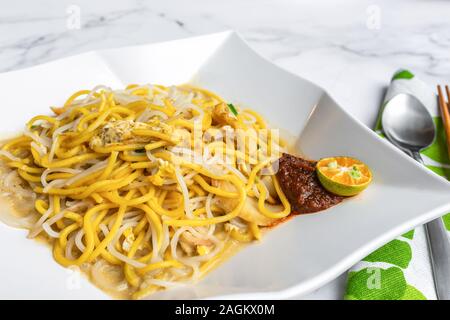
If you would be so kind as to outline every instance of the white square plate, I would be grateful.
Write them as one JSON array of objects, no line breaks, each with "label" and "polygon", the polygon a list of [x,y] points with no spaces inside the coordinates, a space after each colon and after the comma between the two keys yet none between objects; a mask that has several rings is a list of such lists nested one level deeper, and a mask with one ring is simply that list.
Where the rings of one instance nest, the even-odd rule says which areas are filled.
[{"label": "white square plate", "polygon": [[[163,292],[151,298],[201,298],[214,297],[243,299],[248,298],[287,298],[310,291],[330,281],[373,250],[395,237],[450,210],[450,184],[410,159],[345,112],[323,89],[270,63],[251,50],[236,33],[228,32],[171,42],[87,53],[23,70],[0,74],[0,99],[4,116],[0,117],[0,134],[4,135],[18,132],[26,121],[35,114],[47,112],[49,106],[61,104],[71,93],[82,88],[91,88],[100,83],[119,89],[129,83],[148,83],[177,84],[189,81],[217,92],[232,102],[253,108],[263,114],[274,127],[282,128],[298,138],[296,146],[308,157],[314,159],[334,155],[347,155],[359,158],[373,168],[374,180],[370,187],[362,194],[321,213],[298,216],[274,229],[259,243],[250,245],[210,274],[197,285]],[[108,297],[83,279],[79,283],[72,271],[62,268],[54,261],[48,248],[26,238],[26,233],[0,224],[0,243],[2,255],[0,269],[0,298],[41,298],[78,299],[103,298]]]}]

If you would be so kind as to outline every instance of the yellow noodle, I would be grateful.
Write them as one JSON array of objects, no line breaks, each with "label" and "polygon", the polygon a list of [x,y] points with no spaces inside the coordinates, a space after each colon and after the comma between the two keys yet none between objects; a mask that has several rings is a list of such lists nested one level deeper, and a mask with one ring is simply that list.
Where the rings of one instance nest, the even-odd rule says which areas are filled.
[{"label": "yellow noodle", "polygon": [[[160,85],[142,86],[128,85],[125,91],[113,91],[109,89],[81,90],[71,95],[61,107],[52,107],[54,115],[37,115],[27,122],[25,127],[33,133],[33,138],[23,135],[2,144],[3,153],[0,157],[7,170],[17,172],[22,185],[36,193],[33,210],[37,217],[59,218],[50,227],[60,235],[52,242],[54,259],[63,266],[91,265],[99,260],[122,269],[122,277],[128,284],[127,295],[138,299],[162,287],[147,284],[146,279],[184,281],[194,275],[178,276],[187,269],[191,273],[191,268],[172,256],[171,242],[177,229],[193,227],[202,234],[210,228],[195,228],[216,225],[212,233],[203,239],[194,241],[185,234],[181,236],[176,250],[179,257],[200,256],[208,253],[217,244],[198,245],[195,241],[207,241],[208,237],[225,242],[221,251],[207,261],[198,264],[201,275],[226,257],[226,253],[234,244],[250,242],[263,236],[260,228],[255,222],[248,222],[246,227],[240,228],[228,221],[240,216],[248,197],[256,198],[258,211],[266,217],[280,219],[290,214],[291,207],[273,173],[269,182],[277,194],[270,195],[261,180],[263,168],[269,167],[274,158],[263,155],[263,151],[272,152],[276,146],[275,136],[269,131],[258,136],[245,129],[267,129],[266,121],[253,110],[238,110],[238,114],[227,114],[226,101],[215,93],[189,85],[172,88]],[[207,151],[212,158],[224,156],[228,166],[222,166],[221,162],[181,157],[174,147],[192,148],[195,154]],[[244,129],[236,132],[238,139],[256,144],[256,150],[247,145],[242,148],[220,136],[228,128]],[[44,180],[51,185],[44,188],[41,178],[46,169],[52,169]],[[266,202],[283,208],[278,212],[270,211]],[[197,133],[207,133],[215,139],[197,138]],[[128,259],[145,264],[141,269],[129,263]],[[231,200],[232,206],[226,210],[219,203]],[[185,103],[178,95],[188,96],[193,99]],[[80,237],[84,250],[80,249],[79,238],[73,243],[74,237]],[[65,181],[80,175],[71,184]],[[171,96],[173,90],[178,90],[175,96]],[[98,170],[89,169],[98,164]],[[112,239],[118,239],[111,248]],[[109,232],[104,234],[106,226]]]}]

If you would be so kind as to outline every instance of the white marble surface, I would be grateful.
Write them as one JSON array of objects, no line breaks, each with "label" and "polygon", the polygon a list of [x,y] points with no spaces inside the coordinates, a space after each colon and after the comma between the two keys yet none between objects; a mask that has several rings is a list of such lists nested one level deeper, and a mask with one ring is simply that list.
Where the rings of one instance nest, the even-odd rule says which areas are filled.
[{"label": "white marble surface", "polygon": [[[373,126],[383,91],[394,71],[399,68],[409,68],[432,85],[438,83],[450,83],[450,2],[443,0],[347,0],[343,1],[327,0],[194,0],[128,1],[102,0],[17,0],[0,2],[0,72],[26,67],[63,57],[100,48],[116,47],[175,39],[232,29],[239,31],[252,47],[279,65],[324,87],[347,109],[368,126]],[[345,285],[345,274],[328,285],[303,298],[314,299],[340,299]],[[78,30],[76,18],[78,9],[80,14],[80,27]]]}]

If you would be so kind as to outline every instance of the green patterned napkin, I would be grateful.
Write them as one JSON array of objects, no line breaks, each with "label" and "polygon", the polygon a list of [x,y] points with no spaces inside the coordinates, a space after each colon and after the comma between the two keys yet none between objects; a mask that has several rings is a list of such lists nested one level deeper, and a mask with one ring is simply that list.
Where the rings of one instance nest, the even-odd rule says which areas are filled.
[{"label": "green patterned napkin", "polygon": [[[419,227],[410,231],[376,250],[357,264],[349,271],[345,299],[352,300],[415,300],[436,299],[436,295],[424,226]],[[421,100],[433,116],[437,129],[437,138],[433,145],[422,152],[422,157],[427,167],[436,173],[450,180],[450,162],[446,146],[446,140],[436,96],[433,90],[407,70],[400,70],[394,74],[381,108],[375,130],[380,136],[384,137],[380,120],[383,109],[387,102],[399,93],[409,93]],[[450,237],[450,213],[442,217]]]}]

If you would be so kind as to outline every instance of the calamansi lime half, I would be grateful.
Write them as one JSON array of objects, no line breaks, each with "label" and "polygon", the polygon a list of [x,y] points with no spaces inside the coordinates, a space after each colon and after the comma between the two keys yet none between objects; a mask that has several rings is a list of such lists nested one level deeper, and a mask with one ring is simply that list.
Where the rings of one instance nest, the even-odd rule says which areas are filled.
[{"label": "calamansi lime half", "polygon": [[341,156],[343,157],[333,157],[321,159],[316,166],[318,177],[323,187],[332,193],[342,196],[352,196],[357,194],[364,190],[370,183],[372,179],[372,173],[366,164],[354,158]]}]

